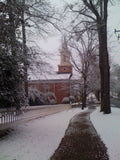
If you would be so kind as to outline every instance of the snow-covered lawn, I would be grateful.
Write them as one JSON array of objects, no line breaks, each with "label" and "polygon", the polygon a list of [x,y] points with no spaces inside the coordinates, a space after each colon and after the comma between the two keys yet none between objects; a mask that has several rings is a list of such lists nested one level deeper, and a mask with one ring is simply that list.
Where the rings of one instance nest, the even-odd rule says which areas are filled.
[{"label": "snow-covered lawn", "polygon": [[[42,118],[27,122],[16,127],[14,132],[0,140],[0,160],[49,160],[50,157],[54,152],[58,146],[62,138],[69,123],[69,120],[76,114],[82,112],[82,110],[78,108],[74,108],[67,111],[65,111],[52,115]],[[108,149],[108,153],[110,157],[110,160],[119,160],[120,158],[120,109],[114,108],[112,108],[112,114],[106,115],[102,114],[104,113],[99,112],[99,108],[96,108],[98,109],[91,114],[91,119],[93,123],[93,124],[103,141],[106,145]]]},{"label": "snow-covered lawn", "polygon": [[47,116],[43,118],[37,119],[24,124],[18,125],[20,126],[15,127],[15,131],[8,136],[1,140],[0,141],[0,160],[48,160],[57,148],[60,142],[62,137],[63,137],[69,123],[69,120],[76,114],[81,112],[83,111],[79,108],[76,108],[68,110],[53,115]]},{"label": "snow-covered lawn", "polygon": [[99,108],[91,114],[91,120],[98,133],[108,149],[108,153],[110,157],[110,160],[120,160],[120,109],[114,108],[112,108],[112,114],[104,115],[103,113],[99,112]]}]

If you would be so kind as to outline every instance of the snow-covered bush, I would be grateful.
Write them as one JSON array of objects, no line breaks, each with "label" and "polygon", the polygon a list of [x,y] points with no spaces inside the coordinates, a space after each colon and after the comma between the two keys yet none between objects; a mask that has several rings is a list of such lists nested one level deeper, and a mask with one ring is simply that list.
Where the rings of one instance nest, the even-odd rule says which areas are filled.
[{"label": "snow-covered bush", "polygon": [[41,105],[49,104],[53,105],[57,103],[56,100],[55,94],[51,92],[49,92],[45,94],[41,92],[34,87],[30,87],[29,90],[29,104],[30,106]]},{"label": "snow-covered bush", "polygon": [[45,95],[41,92],[35,88],[34,87],[30,87],[28,92],[29,96],[29,104],[30,106],[41,105],[45,104]]},{"label": "snow-covered bush", "polygon": [[75,100],[75,97],[73,96],[69,96],[69,100],[72,104]]},{"label": "snow-covered bush", "polygon": [[57,103],[55,95],[53,92],[49,92],[45,94],[45,104],[56,104]]},{"label": "snow-covered bush", "polygon": [[54,105],[57,104],[56,100],[52,99],[51,101],[50,99],[50,105]]},{"label": "snow-covered bush", "polygon": [[69,97],[64,97],[62,101],[63,104],[69,104],[70,100],[69,101]]}]

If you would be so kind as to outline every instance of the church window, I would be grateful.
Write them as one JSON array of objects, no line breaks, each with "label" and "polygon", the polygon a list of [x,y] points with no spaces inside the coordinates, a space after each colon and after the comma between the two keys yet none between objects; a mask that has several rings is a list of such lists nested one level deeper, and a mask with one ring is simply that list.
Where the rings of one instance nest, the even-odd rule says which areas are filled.
[{"label": "church window", "polygon": [[50,87],[47,85],[45,85],[44,88],[44,93],[48,93],[50,91]]}]

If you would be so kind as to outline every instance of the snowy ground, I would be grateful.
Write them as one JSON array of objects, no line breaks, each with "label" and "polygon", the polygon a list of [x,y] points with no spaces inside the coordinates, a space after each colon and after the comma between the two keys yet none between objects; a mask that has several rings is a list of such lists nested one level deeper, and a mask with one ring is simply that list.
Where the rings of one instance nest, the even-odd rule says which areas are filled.
[{"label": "snowy ground", "polygon": [[[81,109],[77,108],[76,108],[65,111],[53,115],[47,116],[43,118],[37,119],[20,125],[15,128],[15,131],[8,136],[0,140],[0,160],[49,160],[50,157],[58,146],[63,136],[68,125],[70,119],[76,114],[81,112]],[[119,160],[120,154],[120,139],[119,141],[120,135],[120,109],[114,108],[112,108],[112,114],[106,115],[102,114],[104,113],[99,112],[99,108],[91,114],[91,119],[98,133],[106,145],[108,149],[108,153],[110,157],[110,160]]]},{"label": "snowy ground", "polygon": [[120,158],[120,109],[114,108],[112,108],[112,114],[104,115],[103,113],[99,112],[99,108],[91,114],[91,119],[98,133],[108,149],[108,153],[110,158],[110,160],[119,160]]},{"label": "snowy ground", "polygon": [[60,142],[62,137],[63,137],[69,123],[69,120],[76,114],[81,112],[83,111],[79,108],[74,108],[76,109],[69,109],[71,110],[61,112],[53,115],[47,116],[43,118],[37,119],[24,124],[22,124],[15,128],[15,131],[8,136],[1,140],[0,141],[0,160],[48,160],[58,146]]}]

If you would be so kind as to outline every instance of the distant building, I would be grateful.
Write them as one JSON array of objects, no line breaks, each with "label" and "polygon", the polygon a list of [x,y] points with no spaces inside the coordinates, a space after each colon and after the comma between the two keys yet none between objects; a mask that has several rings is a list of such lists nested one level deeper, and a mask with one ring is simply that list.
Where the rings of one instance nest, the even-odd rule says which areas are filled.
[{"label": "distant building", "polygon": [[32,86],[36,88],[41,92],[45,93],[49,92],[53,92],[55,94],[56,98],[58,104],[62,103],[62,101],[64,97],[68,97],[70,96],[72,91],[71,90],[71,84],[73,84],[73,80],[71,80],[72,74],[72,64],[70,62],[70,53],[68,49],[66,40],[64,37],[64,42],[63,42],[61,51],[60,52],[60,57],[61,61],[59,65],[58,66],[58,70],[55,75],[46,79],[38,80],[33,80],[29,81],[29,85],[27,86],[31,87]]}]

